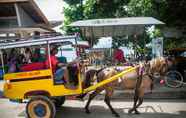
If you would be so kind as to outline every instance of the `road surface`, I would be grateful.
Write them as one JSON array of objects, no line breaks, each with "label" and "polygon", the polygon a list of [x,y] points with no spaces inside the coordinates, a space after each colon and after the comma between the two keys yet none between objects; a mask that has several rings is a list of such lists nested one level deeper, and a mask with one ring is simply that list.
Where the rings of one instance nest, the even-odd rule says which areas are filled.
[{"label": "road surface", "polygon": [[[142,113],[139,115],[130,115],[127,113],[128,109],[132,107],[132,101],[128,100],[118,101],[112,101],[113,106],[119,114],[120,114],[121,118],[186,118],[186,100],[177,100],[173,99],[175,100],[145,100],[143,104],[138,110]],[[114,118],[114,117],[110,112],[107,106],[106,106],[102,100],[97,100],[93,101],[90,108],[91,112],[91,114],[87,114],[85,113],[83,108],[86,103],[86,101],[82,102],[83,101],[67,100],[64,105],[59,109],[57,111],[56,118]],[[0,100],[0,118],[24,118],[25,116],[25,104],[20,104],[12,102],[10,102],[6,99],[2,98]]]}]

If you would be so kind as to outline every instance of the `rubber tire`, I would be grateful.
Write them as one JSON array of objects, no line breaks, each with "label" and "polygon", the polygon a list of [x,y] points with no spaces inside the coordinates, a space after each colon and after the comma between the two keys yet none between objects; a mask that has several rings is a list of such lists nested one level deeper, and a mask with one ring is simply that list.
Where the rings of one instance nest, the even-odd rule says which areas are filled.
[{"label": "rubber tire", "polygon": [[60,96],[62,97],[56,97],[52,99],[55,101],[53,101],[56,108],[57,108],[61,107],[64,103],[66,99],[65,96]]},{"label": "rubber tire", "polygon": [[26,108],[26,114],[28,118],[38,118],[36,114],[36,117],[32,116],[31,115],[29,112],[30,111],[29,107],[33,107],[29,105],[32,105],[33,102],[37,102],[35,104],[38,102],[39,104],[39,100],[41,103],[41,101],[46,104],[44,105],[49,108],[48,109],[50,110],[50,113],[47,118],[55,118],[56,110],[54,104],[48,97],[44,96],[33,96],[29,102],[27,103]]},{"label": "rubber tire", "polygon": [[[182,86],[183,84],[183,77],[181,73],[175,70],[171,70],[173,71],[168,71],[166,74],[165,82],[166,86],[173,88],[178,88]],[[180,80],[180,84],[176,85],[177,86],[169,84],[168,80],[169,81],[170,80],[166,77],[171,73],[174,73],[178,75],[180,78],[179,82]]]}]

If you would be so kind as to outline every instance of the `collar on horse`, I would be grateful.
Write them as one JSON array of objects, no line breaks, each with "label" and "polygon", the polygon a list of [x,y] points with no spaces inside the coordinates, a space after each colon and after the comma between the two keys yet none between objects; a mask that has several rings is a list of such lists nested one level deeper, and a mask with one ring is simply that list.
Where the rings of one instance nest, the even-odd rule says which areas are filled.
[{"label": "collar on horse", "polygon": [[[142,65],[140,66],[138,72],[139,70],[138,75],[141,76],[148,76],[153,82],[153,74],[149,72],[148,71],[149,67],[148,69],[147,67],[143,65],[142,67]],[[149,66],[150,66],[150,65],[149,64]]]}]

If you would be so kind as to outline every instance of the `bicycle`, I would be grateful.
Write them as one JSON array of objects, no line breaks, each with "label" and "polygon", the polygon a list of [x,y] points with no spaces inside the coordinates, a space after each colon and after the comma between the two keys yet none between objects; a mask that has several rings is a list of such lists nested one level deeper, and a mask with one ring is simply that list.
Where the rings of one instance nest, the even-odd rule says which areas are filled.
[{"label": "bicycle", "polygon": [[183,84],[183,77],[181,73],[175,70],[171,70],[167,72],[164,79],[165,81],[166,86],[173,88],[178,88],[182,86]]}]

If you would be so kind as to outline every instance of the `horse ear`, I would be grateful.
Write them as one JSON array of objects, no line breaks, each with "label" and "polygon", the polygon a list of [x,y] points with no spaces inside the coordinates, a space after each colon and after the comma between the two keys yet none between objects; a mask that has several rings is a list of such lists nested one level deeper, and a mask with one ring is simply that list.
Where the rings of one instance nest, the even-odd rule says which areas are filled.
[{"label": "horse ear", "polygon": [[150,61],[149,61],[145,63],[144,64],[145,67],[150,67]]}]

